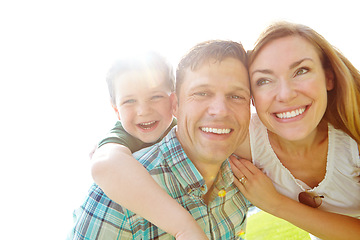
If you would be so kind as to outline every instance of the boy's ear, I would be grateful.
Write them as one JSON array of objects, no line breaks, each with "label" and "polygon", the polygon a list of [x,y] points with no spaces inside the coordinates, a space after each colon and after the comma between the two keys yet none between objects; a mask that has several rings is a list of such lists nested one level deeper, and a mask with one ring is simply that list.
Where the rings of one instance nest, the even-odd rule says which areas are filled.
[{"label": "boy's ear", "polygon": [[173,92],[172,94],[171,92],[170,98],[172,106],[172,114],[177,118],[178,105],[178,101],[177,96],[175,92]]},{"label": "boy's ear", "polygon": [[112,107],[114,110],[119,121],[120,119],[120,115],[117,107],[116,106],[116,105],[112,104],[114,103],[111,103]]},{"label": "boy's ear", "polygon": [[332,90],[334,87],[334,75],[333,71],[332,71],[329,69],[325,71],[326,83],[326,87],[328,91]]}]

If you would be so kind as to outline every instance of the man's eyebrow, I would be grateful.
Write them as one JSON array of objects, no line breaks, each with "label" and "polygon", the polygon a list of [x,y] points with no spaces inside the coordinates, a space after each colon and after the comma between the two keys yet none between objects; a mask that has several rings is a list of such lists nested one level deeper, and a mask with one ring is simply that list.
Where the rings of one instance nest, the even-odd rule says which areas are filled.
[{"label": "man's eyebrow", "polygon": [[246,94],[250,94],[250,89],[248,87],[244,86],[238,86],[232,89],[234,90],[231,92],[245,92]]},{"label": "man's eyebrow", "polygon": [[[299,65],[303,62],[309,60],[309,61],[313,61],[313,59],[311,58],[304,58],[300,60],[293,63],[289,66],[289,70],[290,69],[294,68]],[[269,69],[260,69],[253,71],[251,74],[252,77],[255,73],[272,74],[273,72],[273,71]]]}]

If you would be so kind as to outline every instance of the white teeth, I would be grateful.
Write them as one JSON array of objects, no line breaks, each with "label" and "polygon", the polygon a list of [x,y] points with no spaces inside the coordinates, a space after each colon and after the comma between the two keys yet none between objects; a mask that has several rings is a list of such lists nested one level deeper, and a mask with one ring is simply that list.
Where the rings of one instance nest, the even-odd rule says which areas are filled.
[{"label": "white teeth", "polygon": [[201,128],[202,131],[211,133],[222,134],[226,134],[230,133],[231,129],[222,129],[212,128],[205,127]]},{"label": "white teeth", "polygon": [[153,122],[144,123],[140,123],[140,125],[145,126],[150,125],[155,123],[155,121],[151,121]]},{"label": "white teeth", "polygon": [[302,114],[305,110],[306,109],[305,107],[303,108],[297,109],[290,112],[277,113],[276,116],[279,118],[283,119],[288,118],[292,118]]}]

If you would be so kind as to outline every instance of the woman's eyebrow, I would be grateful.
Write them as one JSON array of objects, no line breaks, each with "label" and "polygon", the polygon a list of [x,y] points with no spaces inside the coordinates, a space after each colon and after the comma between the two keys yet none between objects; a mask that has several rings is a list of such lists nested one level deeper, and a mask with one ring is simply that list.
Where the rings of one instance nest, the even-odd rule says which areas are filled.
[{"label": "woman's eyebrow", "polygon": [[256,73],[271,74],[273,73],[273,71],[268,69],[259,69],[257,70],[256,70],[251,73],[251,77]]},{"label": "woman's eyebrow", "polygon": [[[303,62],[309,60],[309,61],[313,61],[313,59],[311,58],[305,57],[307,58],[304,58],[291,64],[289,67],[289,69],[295,68],[295,67],[299,65]],[[256,70],[251,73],[251,77],[256,73],[269,74],[273,74],[273,71],[269,69],[258,69]]]},{"label": "woman's eyebrow", "polygon": [[313,61],[312,58],[304,58],[300,60],[295,62],[289,66],[289,69],[295,68],[296,67],[302,63],[303,62],[309,60],[309,61]]}]

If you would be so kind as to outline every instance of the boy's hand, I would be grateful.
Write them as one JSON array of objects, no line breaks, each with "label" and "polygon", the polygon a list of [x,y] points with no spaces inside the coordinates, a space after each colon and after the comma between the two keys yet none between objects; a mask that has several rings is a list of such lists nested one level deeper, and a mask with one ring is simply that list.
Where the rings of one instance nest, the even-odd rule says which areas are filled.
[{"label": "boy's hand", "polygon": [[194,232],[189,231],[185,233],[180,233],[175,236],[175,239],[178,240],[209,240],[205,234],[202,230],[197,230]]}]

